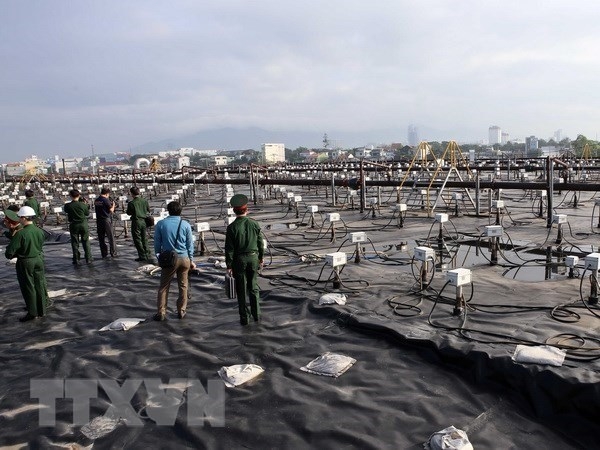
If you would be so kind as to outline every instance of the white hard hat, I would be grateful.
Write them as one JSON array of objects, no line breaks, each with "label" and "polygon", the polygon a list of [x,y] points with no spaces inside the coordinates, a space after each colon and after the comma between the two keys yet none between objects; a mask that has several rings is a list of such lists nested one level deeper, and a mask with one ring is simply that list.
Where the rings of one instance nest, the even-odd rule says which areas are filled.
[{"label": "white hard hat", "polygon": [[22,206],[24,207],[21,207],[17,214],[20,217],[35,217],[36,215],[35,211],[31,207],[27,206]]}]

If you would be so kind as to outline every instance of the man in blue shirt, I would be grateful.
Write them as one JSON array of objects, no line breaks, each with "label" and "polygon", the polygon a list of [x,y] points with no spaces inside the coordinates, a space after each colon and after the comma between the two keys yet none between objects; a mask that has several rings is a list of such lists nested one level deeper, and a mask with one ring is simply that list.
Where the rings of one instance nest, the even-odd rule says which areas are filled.
[{"label": "man in blue shirt", "polygon": [[179,294],[177,302],[178,317],[182,320],[185,315],[188,297],[188,279],[189,271],[197,266],[193,261],[194,246],[191,226],[187,221],[183,221],[181,217],[182,208],[178,201],[172,201],[166,206],[169,216],[155,224],[154,239],[154,248],[157,259],[160,252],[174,250],[178,256],[173,267],[162,268],[160,284],[157,299],[157,311],[153,320],[162,321],[166,319],[168,292],[173,276],[177,274]]}]

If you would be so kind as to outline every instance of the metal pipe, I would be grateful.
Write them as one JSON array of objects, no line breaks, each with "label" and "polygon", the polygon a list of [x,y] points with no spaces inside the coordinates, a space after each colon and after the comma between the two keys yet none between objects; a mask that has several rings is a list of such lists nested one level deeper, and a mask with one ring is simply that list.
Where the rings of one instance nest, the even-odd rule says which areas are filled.
[{"label": "metal pipe", "polygon": [[547,174],[547,228],[551,228],[552,224],[553,195],[554,191],[554,177],[553,166],[554,166],[552,158],[548,157],[547,160],[547,168],[546,166]]}]

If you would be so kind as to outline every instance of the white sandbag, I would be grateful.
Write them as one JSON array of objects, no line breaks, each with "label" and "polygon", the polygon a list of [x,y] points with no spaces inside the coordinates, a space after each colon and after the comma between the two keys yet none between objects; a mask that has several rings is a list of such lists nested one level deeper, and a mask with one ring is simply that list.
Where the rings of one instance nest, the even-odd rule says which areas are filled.
[{"label": "white sandbag", "polygon": [[49,298],[53,298],[66,295],[67,293],[67,289],[61,289],[59,290],[53,290],[55,291],[49,290],[48,292],[48,296]]},{"label": "white sandbag", "polygon": [[345,294],[339,293],[328,293],[323,295],[322,295],[319,300],[319,305],[330,304],[334,304],[345,305],[346,303],[347,298]]},{"label": "white sandbag", "polygon": [[227,387],[235,387],[243,384],[255,378],[264,372],[263,368],[254,364],[237,364],[239,365],[224,366],[217,372]]},{"label": "white sandbag", "polygon": [[309,373],[333,377],[338,377],[347,371],[356,361],[354,358],[343,355],[326,352],[299,369]]},{"label": "white sandbag", "polygon": [[110,330],[121,331],[126,331],[136,326],[141,322],[145,321],[145,319],[135,318],[121,318],[114,321],[108,325],[101,328],[99,331],[106,331]]},{"label": "white sandbag", "polygon": [[515,362],[524,363],[542,364],[556,366],[562,366],[566,355],[566,352],[555,347],[546,345],[540,346],[533,346],[517,345],[512,358]]},{"label": "white sandbag", "polygon": [[428,450],[473,450],[473,447],[468,438],[467,434],[463,431],[452,426],[446,428],[431,435],[428,441],[422,446]]},{"label": "white sandbag", "polygon": [[100,416],[95,418],[90,422],[82,427],[80,431],[85,436],[89,439],[95,440],[104,436],[108,434],[114,430],[117,426],[119,424],[119,420],[104,416]]}]

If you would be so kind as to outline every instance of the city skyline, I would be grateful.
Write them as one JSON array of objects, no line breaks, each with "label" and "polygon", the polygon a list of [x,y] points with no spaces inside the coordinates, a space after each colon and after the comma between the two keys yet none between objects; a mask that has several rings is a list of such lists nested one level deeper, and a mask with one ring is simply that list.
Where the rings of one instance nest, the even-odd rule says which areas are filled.
[{"label": "city skyline", "polygon": [[[534,135],[545,140],[557,134],[575,139],[579,133],[596,140],[600,113],[594,107],[596,79],[600,64],[593,56],[600,39],[595,23],[600,4],[569,4],[556,0],[538,4],[509,0],[499,5],[469,0],[455,4],[440,0],[417,3],[406,0],[365,2],[333,0],[326,5],[313,0],[298,4],[265,0],[250,4],[234,0],[208,4],[187,1],[73,2],[25,2],[5,0],[0,18],[0,55],[4,65],[0,75],[0,162],[20,161],[32,153],[45,158],[56,154],[71,156],[91,153],[91,145],[100,153],[122,152],[153,142],[166,142],[208,130],[260,128],[278,135],[309,134],[311,141],[289,142],[289,146],[319,147],[324,132],[345,147],[392,142],[408,142],[407,127],[417,126],[420,140],[486,142],[490,125],[496,124],[513,139]],[[248,142],[247,146],[259,149],[261,142]]]}]

